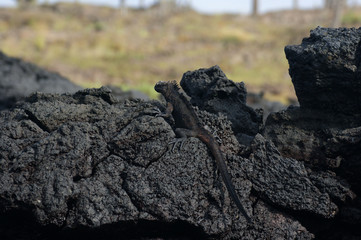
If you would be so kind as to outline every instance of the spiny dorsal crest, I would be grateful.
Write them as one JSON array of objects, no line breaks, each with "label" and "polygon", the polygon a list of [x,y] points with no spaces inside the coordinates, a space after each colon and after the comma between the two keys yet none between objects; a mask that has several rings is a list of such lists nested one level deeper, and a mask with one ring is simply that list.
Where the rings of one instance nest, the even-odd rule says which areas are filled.
[{"label": "spiny dorsal crest", "polygon": [[173,87],[173,89],[177,91],[181,89],[180,88],[177,82],[175,81],[177,80],[173,80],[172,82],[171,80],[171,83]]}]

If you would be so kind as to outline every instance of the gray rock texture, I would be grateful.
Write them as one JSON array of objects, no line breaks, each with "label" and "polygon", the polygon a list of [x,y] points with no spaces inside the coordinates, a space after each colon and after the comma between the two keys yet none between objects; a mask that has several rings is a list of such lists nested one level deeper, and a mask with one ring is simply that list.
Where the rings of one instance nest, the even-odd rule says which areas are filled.
[{"label": "gray rock texture", "polygon": [[50,72],[36,66],[36,65],[29,63],[17,58],[9,57],[0,51],[0,110],[14,106],[17,102],[22,100],[34,92],[62,93],[67,92],[73,93],[81,89],[81,88],[60,75],[56,73]]},{"label": "gray rock texture", "polygon": [[292,107],[284,111],[272,114],[267,120],[264,134],[271,139],[284,156],[292,157],[309,163],[314,166],[324,166],[335,169],[354,186],[356,192],[361,192],[359,183],[361,180],[360,176],[361,166],[359,159],[360,153],[361,135],[360,104],[361,106],[360,89],[361,79],[359,75],[360,54],[359,43],[361,39],[361,29],[335,29],[317,28],[312,30],[309,38],[304,39],[301,45],[285,47],[285,52],[290,64],[290,72],[301,107]]},{"label": "gray rock texture", "polygon": [[232,128],[236,134],[240,133],[252,136],[256,135],[261,127],[262,123],[262,113],[254,111],[252,108],[246,105],[247,92],[243,83],[236,83],[232,81],[229,81],[218,65],[207,69],[201,69],[184,73],[180,84],[187,95],[191,97],[191,103],[197,106],[201,109],[213,113],[224,113],[232,124]]},{"label": "gray rock texture", "polygon": [[333,201],[338,204],[340,214],[338,218],[329,225],[316,229],[308,228],[321,239],[356,239],[361,237],[361,232],[355,228],[355,224],[360,217],[361,204],[358,196],[361,194],[361,163],[360,159],[361,153],[361,104],[360,51],[361,29],[348,29],[344,28],[330,29],[319,27],[311,31],[310,37],[304,39],[300,45],[286,46],[285,51],[290,67],[289,71],[300,103],[300,107],[290,107],[285,110],[272,114],[267,118],[263,132],[264,136],[273,142],[283,157],[293,158],[304,162],[309,172],[308,177],[320,191],[328,194]]},{"label": "gray rock texture", "polygon": [[[335,114],[335,116],[342,114],[349,115],[349,114],[361,116],[361,74],[360,76],[361,53],[360,43],[361,37],[361,29],[347,28],[332,29],[319,27],[311,31],[310,37],[303,39],[302,44],[285,47],[285,51],[290,67],[289,72],[291,76],[299,102],[302,108],[309,109],[314,109],[320,111],[327,111]],[[361,122],[359,117],[357,123]]]},{"label": "gray rock texture", "polygon": [[[332,217],[338,210],[327,193],[320,192],[310,180],[303,164],[295,160],[281,157],[274,145],[258,134],[249,146],[241,146],[235,138],[230,123],[224,115],[218,116],[205,111],[197,110],[202,122],[212,127],[219,135],[234,183],[245,207],[255,221],[250,227],[244,218],[240,215],[217,174],[215,162],[205,145],[196,138],[189,138],[183,148],[170,151],[168,144],[175,136],[170,124],[156,115],[154,109],[161,106],[156,102],[145,102],[138,100],[117,101],[106,88],[82,90],[74,94],[52,94],[36,93],[29,97],[24,104],[12,110],[5,110],[0,113],[1,145],[0,199],[2,212],[24,211],[29,213],[40,226],[54,226],[72,231],[84,228],[101,229],[108,225],[121,226],[121,234],[128,234],[132,237],[150,237],[154,233],[143,225],[161,229],[166,223],[171,230],[186,227],[190,232],[184,233],[186,238],[201,236],[205,238],[239,239],[245,237],[249,239],[261,239],[273,237],[312,239],[312,235],[293,217],[281,212],[282,208],[301,212],[305,211],[323,218]],[[180,237],[171,232],[165,235],[160,231],[158,237]],[[144,222],[138,225],[133,222]]]}]

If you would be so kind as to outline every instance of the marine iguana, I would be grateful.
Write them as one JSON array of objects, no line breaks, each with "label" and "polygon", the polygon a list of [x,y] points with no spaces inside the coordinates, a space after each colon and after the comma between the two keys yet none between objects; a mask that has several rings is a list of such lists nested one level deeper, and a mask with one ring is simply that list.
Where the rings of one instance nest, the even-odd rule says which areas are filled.
[{"label": "marine iguana", "polygon": [[160,81],[154,86],[155,90],[163,95],[167,102],[166,112],[164,114],[160,114],[157,116],[168,117],[173,116],[176,127],[175,132],[180,138],[175,139],[172,143],[176,144],[177,142],[181,142],[181,148],[187,137],[196,137],[206,144],[210,150],[216,161],[217,165],[227,189],[233,200],[248,222],[251,222],[251,219],[246,212],[237,195],[225,162],[222,155],[220,148],[216,140],[211,133],[202,126],[193,108],[184,95],[179,92],[180,88],[175,81],[168,82]]}]

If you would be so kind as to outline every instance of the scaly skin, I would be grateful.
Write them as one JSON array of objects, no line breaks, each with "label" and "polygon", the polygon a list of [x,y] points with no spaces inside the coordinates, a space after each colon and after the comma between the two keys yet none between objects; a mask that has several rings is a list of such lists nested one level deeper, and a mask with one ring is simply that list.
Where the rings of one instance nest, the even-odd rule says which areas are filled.
[{"label": "scaly skin", "polygon": [[164,96],[168,104],[166,113],[161,116],[168,117],[172,114],[177,128],[176,128],[175,132],[183,140],[190,136],[198,138],[207,145],[215,159],[223,180],[230,195],[240,211],[249,223],[251,219],[246,212],[237,195],[229,173],[221,152],[220,147],[212,134],[201,125],[193,108],[187,99],[179,92],[179,88],[175,81],[169,82],[164,82],[160,81],[155,86],[155,90]]}]

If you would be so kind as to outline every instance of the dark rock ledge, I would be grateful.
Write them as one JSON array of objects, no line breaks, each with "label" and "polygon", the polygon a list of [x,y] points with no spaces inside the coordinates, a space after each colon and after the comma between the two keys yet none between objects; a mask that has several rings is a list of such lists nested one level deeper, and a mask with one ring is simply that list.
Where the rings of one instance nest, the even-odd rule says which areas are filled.
[{"label": "dark rock ledge", "polygon": [[[307,128],[307,116],[303,123],[303,111],[322,111],[301,106],[271,115],[263,130],[261,114],[246,106],[246,92],[244,86],[230,81],[218,66],[186,73],[180,84],[190,97],[202,122],[211,128],[219,138],[237,192],[254,223],[248,224],[232,202],[218,174],[213,157],[203,143],[196,138],[189,138],[182,149],[176,148],[173,153],[167,144],[174,138],[173,123],[156,116],[156,108],[164,110],[164,104],[157,101],[125,100],[116,99],[108,88],[82,90],[72,94],[35,93],[14,108],[0,111],[0,239],[238,239],[328,239],[332,236],[336,239],[341,236],[357,237],[361,209],[358,203],[358,186],[354,170],[358,165],[359,129],[354,116],[331,121],[330,125],[323,125],[322,131],[332,136],[327,142],[318,140],[319,129]],[[300,139],[294,146],[300,148],[304,146],[304,157],[286,147],[288,137],[292,140],[298,133],[306,130],[314,135]],[[322,159],[308,158],[307,151],[314,152],[327,144],[333,152]],[[341,33],[354,30],[332,30],[316,29],[311,35],[321,31],[335,31]],[[323,164],[340,161],[338,165]],[[292,117],[282,117],[297,111]],[[344,146],[351,147],[344,154]],[[313,141],[319,145],[306,144]]]},{"label": "dark rock ledge", "polygon": [[[1,111],[1,160],[0,191],[2,212],[23,211],[31,215],[40,226],[51,226],[67,230],[80,228],[101,229],[106,225],[125,230],[120,234],[128,234],[132,237],[148,237],[155,233],[144,227],[148,223],[156,229],[161,229],[166,225],[189,238],[196,236],[223,238],[246,236],[259,239],[271,236],[300,236],[308,240],[312,235],[294,218],[280,211],[284,208],[307,213],[325,218],[333,217],[337,209],[327,193],[320,192],[310,180],[302,163],[289,158],[282,158],[273,145],[258,134],[249,147],[241,146],[233,135],[231,126],[225,116],[218,116],[199,110],[202,121],[215,129],[222,140],[233,180],[247,210],[255,219],[255,226],[247,226],[244,218],[240,215],[216,173],[214,161],[204,144],[195,138],[190,138],[182,150],[169,151],[168,144],[175,136],[171,127],[163,118],[155,116],[154,109],[160,104],[156,102],[130,101],[117,102],[106,88],[83,90],[72,95],[43,94],[35,93],[20,107],[10,111]],[[159,230],[159,237],[179,237],[171,232],[164,234]],[[181,228],[187,229],[191,232],[180,232]]]},{"label": "dark rock ledge", "polygon": [[[338,203],[340,212],[334,220],[322,227],[317,223],[313,229],[319,239],[361,239],[361,202],[359,197],[361,193],[361,79],[360,71],[361,67],[361,29],[350,29],[346,28],[332,29],[318,27],[311,31],[310,37],[304,39],[301,45],[286,46],[285,51],[290,67],[289,71],[301,107],[290,107],[286,110],[271,114],[267,119],[263,133],[266,138],[272,141],[283,156],[293,158],[303,162],[310,170],[309,178],[313,181],[315,172],[320,172],[318,177],[319,182],[314,184],[322,191],[326,191],[334,201]],[[351,188],[354,193],[346,198],[338,196],[334,188],[335,184],[342,188]]]}]

